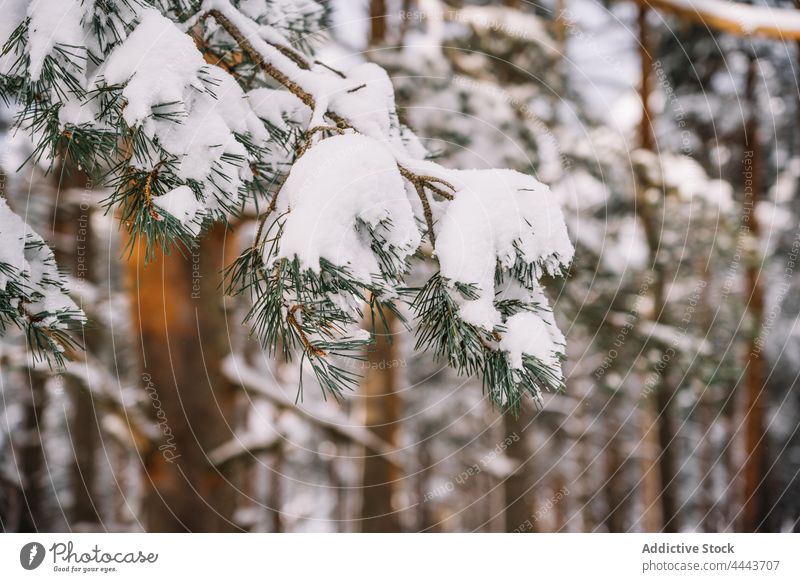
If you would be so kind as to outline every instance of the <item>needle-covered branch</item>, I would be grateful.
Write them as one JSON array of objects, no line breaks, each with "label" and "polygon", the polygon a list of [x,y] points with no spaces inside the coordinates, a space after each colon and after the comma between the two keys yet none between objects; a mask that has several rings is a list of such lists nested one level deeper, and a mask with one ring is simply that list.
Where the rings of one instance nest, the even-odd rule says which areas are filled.
[{"label": "needle-covered branch", "polygon": [[[112,192],[107,202],[136,237],[144,237],[149,248],[192,245],[210,221],[229,221],[247,208],[260,214],[253,242],[229,269],[231,293],[247,293],[253,302],[247,320],[267,351],[289,358],[299,352],[325,393],[336,397],[359,380],[348,358],[360,358],[374,333],[360,329],[368,308],[384,320],[387,308],[401,317],[401,302],[415,314],[419,349],[432,349],[461,374],[480,374],[493,403],[514,409],[525,392],[538,397],[540,387],[558,389],[562,383],[560,365],[564,344],[538,280],[543,274],[558,275],[573,257],[560,208],[546,187],[532,177],[508,170],[455,170],[433,163],[415,135],[399,121],[391,82],[383,69],[368,62],[341,72],[312,58],[301,31],[323,28],[326,10],[310,0],[297,4],[208,0],[190,6],[176,0],[92,4],[69,0],[58,4],[63,13],[58,30],[31,4],[14,0],[0,63],[0,92],[20,108],[16,123],[36,141],[35,159],[51,162],[66,151]],[[431,244],[439,272],[422,286],[413,286],[425,236]]]}]

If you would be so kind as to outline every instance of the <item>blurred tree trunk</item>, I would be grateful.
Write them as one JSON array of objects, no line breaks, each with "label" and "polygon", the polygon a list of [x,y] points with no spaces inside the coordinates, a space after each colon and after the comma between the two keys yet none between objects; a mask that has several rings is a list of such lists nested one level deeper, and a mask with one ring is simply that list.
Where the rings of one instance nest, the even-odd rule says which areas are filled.
[{"label": "blurred tree trunk", "polygon": [[766,456],[765,452],[767,441],[765,430],[765,377],[762,338],[764,307],[764,293],[759,277],[763,264],[763,259],[760,249],[760,228],[756,212],[761,193],[761,153],[757,115],[757,103],[756,90],[758,67],[757,57],[751,56],[745,88],[745,99],[748,110],[744,136],[744,194],[742,210],[742,224],[749,226],[748,235],[752,242],[753,251],[747,262],[745,270],[745,289],[746,309],[751,328],[746,357],[744,426],[745,430],[745,460],[743,470],[744,491],[743,522],[744,531],[753,532],[763,529],[768,505],[766,481],[767,477]]},{"label": "blurred tree trunk", "polygon": [[[395,317],[387,311],[386,316],[388,330],[384,330],[379,315],[367,325],[375,325],[376,343],[368,352],[365,364],[368,368],[362,382],[362,395],[365,412],[365,426],[371,430],[381,439],[393,448],[397,448],[400,424],[401,399],[397,389],[397,374],[399,363],[397,345],[390,335],[395,327]],[[361,492],[362,496],[360,528],[364,532],[400,532],[399,514],[393,509],[393,499],[401,476],[396,466],[383,457],[365,449]]]},{"label": "blurred tree trunk", "polygon": [[[88,194],[93,186],[85,173],[78,171],[77,166],[68,157],[62,167],[60,175],[57,204],[54,209],[53,233],[55,258],[59,265],[73,275],[78,284],[99,284],[93,266],[94,250],[91,214],[93,210],[93,202]],[[66,375],[63,379],[67,393],[71,399],[71,417],[69,421],[69,432],[71,448],[74,454],[70,471],[70,479],[73,498],[69,521],[71,526],[79,525],[97,527],[102,521],[99,514],[96,487],[98,475],[97,451],[102,438],[94,400],[87,382],[88,378]],[[96,326],[87,326],[82,329],[80,340],[88,354],[98,361],[105,341],[103,328]],[[90,312],[93,306],[80,306],[88,311],[91,319],[100,314]],[[74,193],[81,189],[86,195],[77,200]]]},{"label": "blurred tree trunk", "polygon": [[24,402],[22,430],[14,435],[14,447],[17,460],[17,468],[22,490],[22,506],[17,531],[25,533],[49,531],[47,517],[43,507],[45,495],[43,483],[47,472],[46,458],[42,440],[44,429],[43,421],[47,400],[45,385],[46,377],[38,372],[28,370],[21,373],[27,374],[28,384],[30,390],[28,399]]},{"label": "blurred tree trunk", "polygon": [[639,5],[637,18],[639,35],[640,69],[640,97],[642,108],[642,116],[639,128],[640,132],[639,139],[641,149],[653,150],[654,140],[652,130],[652,120],[649,101],[652,93],[652,79],[653,57],[650,45],[649,31],[647,21],[648,10],[645,6]]},{"label": "blurred tree trunk", "polygon": [[624,480],[623,465],[624,460],[623,449],[622,427],[615,409],[620,405],[619,400],[612,393],[609,397],[610,402],[606,412],[608,416],[608,426],[604,429],[610,434],[603,452],[605,459],[605,476],[603,488],[603,494],[607,508],[604,523],[608,532],[616,533],[625,532],[625,517],[627,509],[629,496],[626,492],[626,488]]},{"label": "blurred tree trunk", "polygon": [[[676,432],[674,428],[672,406],[676,390],[671,381],[671,358],[659,374],[657,385],[653,387],[655,394],[655,414],[654,418],[659,449],[657,456],[661,488],[660,495],[662,524],[661,531],[674,532],[680,530],[677,496],[677,466],[675,458]],[[654,280],[652,287],[653,299],[653,309],[649,319],[656,323],[665,323],[667,303],[666,284],[670,276],[666,265],[659,255],[663,218],[655,214],[665,211],[663,204],[651,204],[645,193],[648,184],[636,184],[637,210],[643,225],[649,251]],[[640,125],[640,147],[653,151],[655,143],[649,104],[652,88],[653,57],[647,21],[648,9],[640,4],[638,15],[640,48],[642,117]]]},{"label": "blurred tree trunk", "polygon": [[[504,439],[511,437],[512,441],[506,449],[505,453],[514,466],[513,472],[503,481],[505,500],[504,522],[505,532],[512,532],[522,527],[526,531],[538,531],[538,525],[534,519],[535,477],[533,470],[533,455],[528,442],[528,433],[531,429],[531,418],[523,406],[517,418],[511,413],[506,413],[503,417]],[[516,441],[513,441],[515,435],[519,437]]]},{"label": "blurred tree trunk", "polygon": [[679,513],[678,492],[678,478],[676,452],[677,444],[677,433],[672,409],[676,390],[667,377],[669,371],[669,367],[662,373],[661,384],[655,394],[658,410],[658,435],[660,454],[661,499],[663,524],[662,531],[672,533],[680,531],[681,523],[681,517]]},{"label": "blurred tree trunk", "polygon": [[416,447],[417,459],[417,470],[414,483],[417,500],[417,531],[435,531],[435,523],[430,501],[426,496],[430,490],[430,477],[433,472],[431,468],[433,460],[431,452],[431,440],[435,432],[433,427],[423,424],[420,428]]},{"label": "blurred tree trunk", "polygon": [[386,4],[386,0],[370,0],[370,28],[369,45],[374,46],[382,44],[386,39],[387,25]]},{"label": "blurred tree trunk", "polygon": [[91,524],[95,526],[101,524],[102,520],[99,514],[96,486],[98,473],[97,452],[100,439],[96,412],[91,394],[82,386],[77,383],[71,389],[73,411],[70,423],[70,432],[74,454],[74,459],[70,474],[71,478],[73,497],[70,522],[73,526],[77,524]]},{"label": "blurred tree trunk", "polygon": [[699,451],[700,471],[701,477],[698,487],[698,499],[697,503],[701,521],[698,525],[701,531],[711,533],[717,531],[720,521],[718,517],[717,499],[715,495],[713,477],[718,469],[724,469],[724,461],[721,455],[716,455],[713,438],[713,428],[718,421],[717,418],[719,407],[706,388],[700,399],[697,412],[699,428],[705,432],[705,436],[701,436],[702,440]]},{"label": "blurred tree trunk", "polygon": [[234,247],[223,225],[217,225],[201,237],[197,251],[185,257],[175,248],[169,256],[158,251],[156,258],[145,265],[143,242],[137,242],[128,261],[128,279],[134,331],[138,331],[141,349],[141,388],[147,392],[150,413],[160,429],[160,437],[145,455],[145,476],[144,520],[148,530],[156,532],[223,532],[237,529],[233,522],[236,501],[235,464],[220,470],[210,465],[208,452],[232,438],[238,419],[236,414],[237,390],[222,375],[220,364],[229,351],[228,329],[221,294],[221,271],[227,262],[223,249]]},{"label": "blurred tree trunk", "polygon": [[[572,531],[581,532],[593,532],[597,524],[591,503],[595,490],[592,483],[593,479],[587,469],[591,464],[592,455],[590,449],[593,438],[590,432],[592,426],[588,406],[579,406],[576,412],[580,432],[574,447],[577,466],[571,477],[572,486],[576,490],[573,494],[575,507],[580,512],[575,520]],[[589,403],[592,399],[590,394],[585,389],[575,395],[581,401]],[[567,384],[567,393],[576,393],[575,389],[570,391],[570,384]]]},{"label": "blurred tree trunk", "polygon": [[645,532],[660,532],[663,523],[662,510],[659,499],[661,483],[660,468],[657,459],[659,450],[656,427],[656,418],[653,410],[655,406],[652,398],[644,398],[640,405],[641,428],[642,432],[640,440],[643,450],[641,454],[642,464],[642,502],[644,507],[641,522]]},{"label": "blurred tree trunk", "polygon": [[[272,533],[281,533],[285,531],[282,514],[283,500],[283,483],[285,479],[285,454],[283,441],[279,441],[271,458],[272,461],[269,474],[269,494],[267,500],[267,504],[270,520],[269,526]],[[277,427],[277,418],[275,423]]]}]

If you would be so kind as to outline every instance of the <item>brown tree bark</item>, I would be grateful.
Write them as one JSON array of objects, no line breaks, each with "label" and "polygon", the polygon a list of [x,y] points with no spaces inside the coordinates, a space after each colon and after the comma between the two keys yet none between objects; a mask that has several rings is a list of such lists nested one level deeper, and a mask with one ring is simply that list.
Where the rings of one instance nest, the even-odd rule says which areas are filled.
[{"label": "brown tree bark", "polygon": [[97,418],[93,400],[89,392],[80,384],[72,386],[72,417],[70,421],[70,432],[74,454],[73,464],[70,471],[73,497],[70,520],[71,527],[80,524],[101,524],[102,520],[99,514],[96,484],[98,475],[97,452],[100,441]]},{"label": "brown tree bark", "polygon": [[386,0],[370,0],[370,30],[369,45],[374,46],[382,44],[386,38],[387,25],[386,10]]},{"label": "brown tree bark", "polygon": [[647,398],[640,405],[641,429],[640,443],[643,450],[641,455],[642,463],[642,492],[643,514],[640,521],[645,532],[660,532],[663,522],[662,507],[660,503],[661,483],[660,467],[658,462],[659,446],[657,434],[657,420],[654,412],[655,404],[652,398]]},{"label": "brown tree bark", "polygon": [[518,417],[510,413],[505,414],[503,418],[504,433],[501,437],[514,439],[514,435],[520,437],[507,447],[505,453],[515,466],[514,471],[504,480],[503,484],[505,499],[504,526],[505,532],[513,532],[520,529],[526,532],[538,531],[539,527],[534,518],[535,492],[534,488],[535,478],[533,471],[533,455],[528,444],[527,436],[532,426],[530,418],[523,407]]},{"label": "brown tree bark", "polygon": [[[752,326],[746,356],[744,425],[745,429],[745,458],[743,470],[743,529],[749,532],[759,531],[763,528],[768,505],[766,481],[767,475],[766,465],[765,402],[765,364],[762,353],[762,328],[764,312],[764,295],[759,275],[763,264],[761,252],[756,250],[747,262],[745,270],[745,294],[747,314]],[[756,210],[761,193],[761,149],[759,145],[756,95],[757,73],[757,58],[751,57],[745,89],[745,100],[748,107],[743,161],[751,160],[744,167],[745,174],[744,179],[744,194],[742,210],[742,224],[747,224],[751,240],[760,241],[760,228],[757,218]]]},{"label": "brown tree bark", "polygon": [[[73,455],[70,478],[73,499],[69,518],[70,526],[97,527],[102,521],[98,508],[96,484],[99,473],[97,452],[102,438],[94,400],[85,379],[74,376],[65,376],[63,382],[71,400],[71,417],[69,421],[69,433]],[[88,194],[92,187],[90,180],[68,157],[62,166],[60,175],[57,204],[54,210],[53,237],[56,242],[54,249],[57,264],[68,270],[79,283],[99,284],[93,267],[95,246],[91,215],[94,209],[92,200]],[[79,338],[87,353],[98,360],[105,341],[105,331],[97,326],[83,327]],[[87,194],[78,200],[74,198],[74,191],[81,188]],[[87,316],[91,318],[100,314],[90,312]],[[87,310],[92,306],[82,306]]]},{"label": "brown tree bark", "polygon": [[[676,435],[673,419],[672,407],[676,389],[670,381],[671,366],[668,361],[659,375],[658,385],[654,387],[655,397],[655,415],[654,419],[659,449],[657,458],[661,488],[660,496],[662,524],[661,531],[674,532],[680,530],[680,517],[678,513],[677,490],[677,465],[675,457]],[[658,205],[652,205],[645,195],[645,185],[637,184],[637,211],[642,222],[649,250],[654,279],[652,287],[653,299],[653,308],[650,318],[657,323],[666,323],[666,284],[670,275],[666,266],[659,256],[663,218],[656,215],[659,210]],[[647,22],[647,7],[640,5],[638,16],[640,42],[642,119],[640,125],[640,144],[643,149],[653,150],[655,143],[649,106],[652,84],[653,57]]]},{"label": "brown tree bark", "polygon": [[[608,511],[604,517],[604,524],[608,532],[620,533],[625,531],[625,512],[627,508],[625,484],[623,470],[623,463],[625,459],[623,452],[622,436],[619,431],[621,427],[618,421],[618,415],[607,410],[609,421],[606,430],[611,434],[603,451],[605,470],[605,477],[602,491]],[[610,407],[619,406],[619,402],[611,402]]]},{"label": "brown tree bark", "polygon": [[[382,440],[394,448],[398,445],[402,402],[398,390],[397,374],[400,362],[396,343],[384,332],[380,318],[376,316],[375,327],[377,336],[375,345],[370,350],[365,364],[367,368],[362,385],[362,395],[365,412],[365,426],[373,431]],[[360,527],[362,532],[398,532],[401,528],[399,513],[395,511],[392,502],[402,477],[396,466],[381,456],[365,449],[362,476],[362,498]],[[389,333],[395,328],[395,317],[387,313]]]},{"label": "brown tree bark", "polygon": [[45,388],[45,378],[41,373],[28,370],[22,373],[28,376],[29,397],[25,403],[22,430],[15,434],[13,438],[18,473],[21,483],[21,509],[17,526],[17,532],[45,532],[50,530],[44,507],[45,498],[46,458],[42,440],[44,428],[43,422],[47,399]]},{"label": "brown tree bark", "polygon": [[136,243],[127,265],[127,271],[134,329],[139,335],[142,378],[138,381],[147,394],[153,420],[159,424],[160,437],[144,455],[145,482],[144,519],[147,529],[156,532],[219,532],[239,529],[232,521],[237,499],[234,462],[221,470],[211,466],[207,453],[233,437],[238,418],[236,413],[237,391],[222,375],[220,364],[229,351],[227,324],[221,296],[221,271],[227,262],[223,249],[234,247],[224,226],[218,225],[200,239],[199,248],[188,257],[175,250],[168,257],[161,252],[145,266],[143,242]]}]

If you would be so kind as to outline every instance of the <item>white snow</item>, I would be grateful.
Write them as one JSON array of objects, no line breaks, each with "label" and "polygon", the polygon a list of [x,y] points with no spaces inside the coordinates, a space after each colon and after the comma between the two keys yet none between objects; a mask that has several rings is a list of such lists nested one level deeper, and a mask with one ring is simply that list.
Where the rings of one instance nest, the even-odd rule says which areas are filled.
[{"label": "white snow", "polygon": [[127,102],[123,115],[126,122],[131,126],[136,126],[149,116],[155,106],[170,103],[182,103],[190,86],[202,91],[204,89],[197,72],[205,66],[205,62],[190,37],[179,30],[174,23],[160,15],[154,8],[143,12],[140,23],[124,42],[111,53],[100,71],[109,85],[127,83],[122,93]]},{"label": "white snow", "polygon": [[[169,153],[177,157],[178,163],[174,173],[183,180],[191,180],[202,184],[203,203],[209,213],[223,213],[225,208],[237,205],[241,189],[252,174],[247,164],[248,152],[236,135],[246,135],[255,146],[264,146],[269,138],[263,123],[252,109],[249,100],[233,77],[222,69],[208,66],[190,38],[171,21],[154,10],[144,10],[140,23],[125,41],[113,51],[98,74],[109,84],[125,84],[122,93],[127,102],[122,115],[130,126],[141,125],[147,135],[153,138]],[[152,170],[159,161],[153,152],[146,158],[134,157],[132,164],[146,171]],[[167,118],[152,115],[158,110],[171,113]],[[221,179],[214,173],[221,170],[228,179]]]},{"label": "white snow", "polygon": [[286,121],[289,120],[306,127],[310,121],[310,110],[294,95],[286,90],[263,88],[252,89],[247,94],[249,104],[257,116],[276,127],[285,130],[290,129]]},{"label": "white snow", "polygon": [[153,201],[158,208],[174,217],[190,232],[195,236],[199,234],[205,212],[203,205],[197,199],[193,191],[187,186],[180,186],[161,196],[155,197]]},{"label": "white snow", "polygon": [[0,197],[0,231],[3,243],[0,247],[0,262],[13,270],[10,276],[0,273],[0,290],[6,291],[10,278],[24,287],[25,297],[17,298],[23,300],[26,313],[36,315],[45,313],[50,314],[35,323],[40,327],[60,327],[55,315],[66,312],[78,313],[78,308],[63,290],[63,284],[55,263],[52,251],[43,243],[42,239],[31,230],[24,221],[11,210],[4,199]]},{"label": "white snow", "polygon": [[298,257],[303,267],[318,271],[320,259],[325,259],[336,265],[347,267],[358,280],[369,282],[378,271],[378,264],[366,233],[357,229],[359,220],[374,228],[404,257],[413,253],[419,245],[421,237],[395,159],[383,144],[366,136],[351,134],[327,138],[314,145],[294,164],[281,192],[279,209],[289,212],[281,239],[278,259]]},{"label": "white snow", "polygon": [[[25,266],[23,249],[24,245],[26,226],[22,219],[12,212],[4,199],[0,196],[0,233],[2,233],[2,244],[0,244],[0,264],[3,264],[17,272],[22,272]],[[9,277],[0,270],[0,290],[5,290]]]},{"label": "white snow", "polygon": [[[3,16],[0,20],[0,50],[7,43],[13,33],[24,20],[27,14],[26,9],[28,5],[28,0],[7,0],[2,3]],[[6,55],[0,56],[0,74],[8,74],[16,59],[15,53],[13,51]]]},{"label": "white snow", "polygon": [[507,329],[503,334],[499,345],[500,349],[507,352],[509,363],[513,368],[523,368],[523,354],[536,357],[545,365],[555,368],[559,365],[557,355],[563,350],[555,344],[551,332],[551,327],[546,324],[544,320],[534,313],[530,312],[521,312],[508,318],[505,325]]},{"label": "white snow", "polygon": [[[29,72],[32,80],[36,81],[40,78],[45,58],[51,55],[55,46],[60,45],[67,47],[80,46],[84,44],[84,33],[81,22],[84,16],[91,7],[91,3],[78,0],[36,0],[28,5],[28,14],[30,18],[29,31],[29,39],[26,46],[30,57],[30,67]],[[70,52],[77,49],[69,48]]]},{"label": "white snow", "polygon": [[793,8],[781,8],[770,6],[749,5],[739,1],[734,2],[722,0],[654,0],[653,5],[657,7],[684,11],[695,12],[707,19],[737,23],[744,32],[753,33],[768,29],[779,30],[788,36],[795,34],[800,34],[800,12]]},{"label": "white snow", "polygon": [[449,204],[436,228],[436,253],[443,277],[454,282],[477,285],[478,299],[472,300],[453,295],[460,304],[461,316],[467,322],[489,329],[500,323],[500,314],[493,305],[495,292],[494,277],[497,262],[508,269],[514,265],[518,252],[525,262],[536,264],[544,271],[554,275],[571,261],[574,251],[568,237],[561,209],[547,187],[530,176],[510,170],[467,170],[451,171],[448,175],[456,188],[455,200]]},{"label": "white snow", "polygon": [[[273,219],[283,222],[276,254],[265,261],[297,258],[303,268],[319,272],[322,259],[349,271],[355,280],[383,288],[388,285],[374,244],[395,254],[393,267],[401,271],[420,245],[425,221],[417,192],[402,176],[399,165],[422,176],[432,176],[452,183],[454,200],[445,201],[426,189],[435,222],[435,256],[465,322],[501,333],[499,345],[516,368],[526,353],[556,366],[563,341],[541,289],[510,288],[496,289],[496,265],[509,270],[518,260],[534,266],[536,275],[557,273],[572,260],[573,252],[557,197],[534,177],[510,170],[452,170],[419,158],[426,154],[419,139],[399,124],[392,83],[387,73],[376,64],[360,63],[341,74],[315,63],[307,70],[275,47],[288,44],[296,23],[319,13],[319,4],[310,0],[277,0],[269,5],[258,1],[204,0],[201,12],[217,8],[243,33],[253,49],[311,97],[300,98],[286,90],[260,87],[245,94],[238,82],[222,68],[207,64],[187,30],[197,19],[177,24],[153,8],[130,12],[133,32],[116,44],[101,65],[89,64],[87,91],[103,85],[120,87],[123,122],[152,140],[151,152],[137,148],[129,165],[152,175],[169,171],[182,185],[152,200],[161,215],[172,215],[191,235],[198,235],[203,221],[238,206],[252,177],[253,154],[243,142],[271,150],[257,161],[275,165],[292,161],[293,151],[278,152],[263,122],[288,132],[330,125],[329,111],[340,115],[352,126],[342,135],[313,134],[315,142],[295,161],[279,193]],[[99,45],[84,17],[95,4],[78,0],[36,0],[27,7],[31,19],[31,75],[35,80],[56,44],[86,45],[93,52]],[[57,312],[73,305],[58,285],[47,289],[46,278],[59,279],[48,247],[23,251],[23,238],[34,236],[4,204],[0,208],[0,231],[15,243],[0,249],[0,258],[43,289],[33,308]],[[545,29],[511,19],[509,10],[472,7],[459,12],[462,21],[476,27],[499,26],[543,43],[547,36]],[[61,101],[60,124],[103,126],[120,120],[101,119],[97,104],[56,96]],[[504,321],[496,306],[498,294],[507,297],[512,293],[537,311],[517,313]],[[12,2],[0,32],[7,37],[21,17],[21,3]],[[477,90],[473,101],[481,110],[507,99],[505,94],[489,95]],[[477,287],[477,299],[465,298],[456,288],[457,283]],[[358,307],[351,296],[330,298],[344,309]],[[558,147],[550,155],[558,162]],[[503,112],[514,108],[504,101]]]}]

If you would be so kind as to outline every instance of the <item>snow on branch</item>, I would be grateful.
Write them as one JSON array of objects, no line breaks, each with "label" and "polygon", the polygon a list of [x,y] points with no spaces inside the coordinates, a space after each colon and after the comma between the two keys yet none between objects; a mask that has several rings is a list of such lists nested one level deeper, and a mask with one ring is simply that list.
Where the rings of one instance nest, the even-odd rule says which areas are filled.
[{"label": "snow on branch", "polygon": [[32,231],[19,216],[12,212],[5,200],[0,196],[0,294],[0,335],[10,325],[24,330],[35,359],[40,356],[53,357],[58,364],[62,362],[64,351],[77,347],[69,332],[80,328],[85,322],[85,316],[67,294],[64,281],[57,269],[52,251],[48,248],[42,238]]},{"label": "snow on branch", "polygon": [[738,36],[763,36],[783,40],[800,40],[800,9],[744,4],[741,2],[721,0],[636,0],[642,6],[659,9],[689,20]]},{"label": "snow on branch", "polygon": [[[574,255],[560,208],[547,188],[533,177],[508,170],[455,170],[433,163],[412,131],[399,121],[391,80],[382,68],[368,62],[340,72],[309,57],[295,35],[271,22],[319,23],[318,3],[206,0],[190,15],[181,1],[86,4],[74,0],[57,5],[66,29],[55,34],[60,22],[41,14],[37,4],[12,6],[12,23],[3,26],[0,92],[21,105],[17,123],[38,142],[34,158],[51,161],[69,149],[72,158],[114,190],[107,204],[119,208],[123,222],[153,250],[178,243],[191,247],[208,221],[233,218],[246,206],[262,209],[254,242],[230,267],[230,293],[249,292],[253,306],[247,318],[267,350],[290,358],[299,351],[325,393],[337,398],[360,379],[341,358],[360,357],[374,334],[360,329],[367,309],[384,321],[387,309],[402,318],[396,303],[406,301],[416,316],[418,349],[431,349],[463,375],[479,374],[492,401],[503,408],[516,408],[525,393],[538,398],[541,388],[561,389],[564,342],[539,281],[543,275],[560,275]],[[440,271],[419,288],[407,287],[404,277],[414,269],[426,238]]]}]

